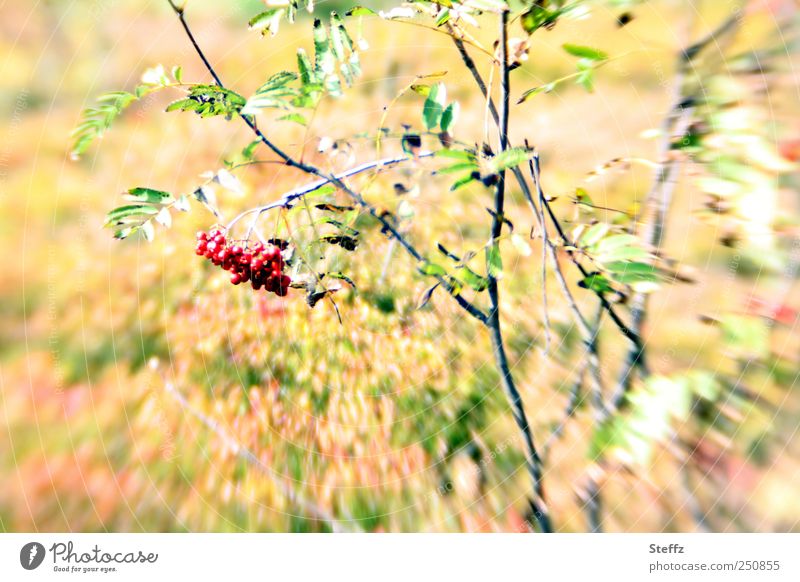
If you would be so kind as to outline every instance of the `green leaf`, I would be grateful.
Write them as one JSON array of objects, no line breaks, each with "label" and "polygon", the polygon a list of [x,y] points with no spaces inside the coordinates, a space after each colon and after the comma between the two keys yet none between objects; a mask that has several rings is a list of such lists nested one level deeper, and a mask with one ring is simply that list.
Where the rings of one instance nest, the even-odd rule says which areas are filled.
[{"label": "green leaf", "polygon": [[446,101],[446,88],[444,84],[440,82],[432,86],[423,107],[423,121],[426,129],[431,130],[439,126],[441,120],[444,112],[444,105]]},{"label": "green leaf", "polygon": [[589,93],[593,92],[594,88],[594,73],[593,69],[589,69],[581,72],[576,79],[576,82],[584,88]]},{"label": "green leaf", "polygon": [[263,35],[269,32],[273,37],[278,31],[280,21],[285,11],[285,8],[271,8],[257,15],[250,20],[248,24],[250,30],[261,31]]},{"label": "green leaf", "polygon": [[260,138],[249,143],[242,151],[242,157],[247,161],[252,160],[256,149],[261,143]]},{"label": "green leaf", "polygon": [[499,244],[494,240],[486,249],[487,270],[489,275],[497,279],[502,278],[503,267]]},{"label": "green leaf", "polygon": [[448,132],[450,128],[455,122],[458,116],[460,110],[460,106],[458,102],[453,102],[446,107],[442,115],[440,125],[442,131]]},{"label": "green leaf", "polygon": [[575,191],[576,200],[579,204],[583,204],[591,206],[593,205],[593,201],[588,193],[584,188],[578,187]]},{"label": "green leaf", "polygon": [[376,12],[368,8],[361,6],[355,6],[346,12],[346,16],[365,16],[376,15]]},{"label": "green leaf", "polygon": [[424,261],[419,265],[419,271],[424,275],[433,276],[437,276],[444,277],[447,273],[446,269],[440,265],[429,261]]},{"label": "green leaf", "polygon": [[277,119],[279,121],[289,121],[305,126],[307,125],[307,121],[305,117],[298,113],[292,113],[282,116]]},{"label": "green leaf", "polygon": [[476,273],[466,265],[457,268],[456,277],[477,292],[482,292],[488,287],[488,279]]},{"label": "green leaf", "polygon": [[490,160],[490,166],[491,172],[495,174],[500,172],[517,166],[522,163],[526,162],[535,155],[535,151],[522,147],[511,148],[499,153]]},{"label": "green leaf", "polygon": [[590,247],[598,242],[608,233],[609,227],[606,223],[596,223],[586,230],[576,242],[579,245],[585,247]]},{"label": "green leaf", "polygon": [[598,273],[594,273],[587,276],[578,283],[580,287],[587,289],[596,293],[604,293],[612,291],[614,290],[609,280],[603,275]]},{"label": "green leaf", "polygon": [[630,286],[634,291],[642,293],[648,293],[656,290],[660,279],[658,269],[654,266],[646,263],[636,262],[621,261],[602,265],[608,271],[611,278],[618,283]]},{"label": "green leaf", "polygon": [[300,48],[297,51],[297,62],[300,75],[301,83],[305,86],[312,84],[315,80],[315,77],[312,65],[307,53],[304,49]]},{"label": "green leaf", "polygon": [[463,150],[451,149],[442,149],[435,152],[435,157],[440,157],[463,160],[471,161],[475,162],[476,158],[475,154],[471,152]]},{"label": "green leaf", "polygon": [[601,50],[590,47],[566,43],[562,45],[562,48],[571,55],[576,57],[588,59],[592,61],[601,61],[609,58],[607,54]]},{"label": "green leaf", "polygon": [[412,84],[410,87],[411,90],[420,95],[426,98],[430,93],[431,88],[430,85],[422,84]]},{"label": "green leaf", "polygon": [[160,210],[151,204],[134,204],[132,205],[126,205],[118,207],[110,211],[106,216],[105,223],[107,226],[123,220],[130,217],[137,217],[157,214]]},{"label": "green leaf", "polygon": [[538,29],[542,27],[548,28],[553,26],[560,14],[559,10],[551,11],[536,4],[520,16],[520,23],[524,31],[530,35]]},{"label": "green leaf", "polygon": [[175,201],[174,197],[170,193],[158,190],[142,187],[136,187],[128,190],[128,191],[124,198],[135,201],[162,204],[169,204]]},{"label": "green leaf", "polygon": [[476,180],[474,175],[470,174],[458,180],[451,185],[450,191],[455,191],[463,187]]},{"label": "green leaf", "polygon": [[479,168],[476,162],[470,161],[458,163],[438,169],[435,173],[444,175],[449,174],[465,172],[471,172],[475,171]]},{"label": "green leaf", "polygon": [[315,72],[318,79],[322,80],[325,88],[328,93],[334,96],[339,96],[342,94],[339,80],[336,74],[336,70],[335,66],[336,60],[331,44],[327,28],[323,25],[319,19],[315,19],[313,26],[313,36],[315,55]]},{"label": "green leaf", "polygon": [[282,71],[271,76],[266,83],[259,87],[254,95],[248,99],[242,111],[243,114],[256,114],[260,109],[269,108],[290,109],[290,100],[297,96],[297,90],[288,85],[297,79],[298,75],[292,72]]},{"label": "green leaf", "polygon": [[190,87],[188,91],[188,97],[174,102],[167,107],[167,111],[193,111],[202,117],[207,117],[223,115],[229,120],[235,115],[240,113],[246,102],[242,96],[230,90],[214,85],[198,84]]},{"label": "green leaf", "polygon": [[622,261],[631,261],[641,259],[645,259],[650,256],[647,251],[640,247],[628,246],[630,247],[621,247],[595,257],[598,262],[605,264],[610,263],[614,263]]},{"label": "green leaf", "polygon": [[[74,139],[70,157],[77,159],[86,151],[93,141],[101,137],[110,127],[115,119],[129,106],[140,97],[138,89],[136,95],[125,91],[119,91],[107,93],[98,97],[96,106],[87,108],[82,113],[81,123],[71,132],[71,137]],[[156,89],[156,88],[143,87],[141,92],[142,96]]]},{"label": "green leaf", "polygon": [[611,252],[621,248],[639,245],[639,240],[635,235],[627,234],[619,234],[606,237],[595,244],[592,250],[598,254],[603,254]]},{"label": "green leaf", "polygon": [[184,111],[197,109],[201,104],[201,103],[195,100],[187,98],[177,100],[169,104],[165,110],[165,112],[170,112],[178,110]]},{"label": "green leaf", "polygon": [[530,89],[524,92],[518,100],[516,104],[521,104],[529,99],[534,96],[541,93],[549,93],[553,91],[558,83],[558,80],[550,83]]}]

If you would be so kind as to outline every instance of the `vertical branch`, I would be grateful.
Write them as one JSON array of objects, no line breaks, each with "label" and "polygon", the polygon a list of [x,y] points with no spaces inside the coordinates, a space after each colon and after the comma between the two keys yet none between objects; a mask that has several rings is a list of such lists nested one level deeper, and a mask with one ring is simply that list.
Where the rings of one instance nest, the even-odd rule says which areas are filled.
[{"label": "vertical branch", "polygon": [[[503,338],[500,319],[499,292],[497,277],[489,263],[489,252],[498,252],[496,246],[502,232],[505,197],[505,171],[500,171],[494,195],[494,211],[492,215],[491,240],[487,252],[488,291],[490,302],[490,307],[486,324],[490,334],[495,360],[501,376],[501,382],[512,409],[514,419],[525,440],[527,468],[533,482],[533,494],[532,507],[540,528],[544,532],[551,532],[552,528],[547,510],[542,480],[543,474],[542,461],[535,446],[529,422],[525,412],[521,396],[515,384],[508,360]],[[499,46],[501,81],[501,94],[498,129],[499,134],[500,152],[505,151],[508,146],[508,131],[510,96],[510,73],[508,63],[508,11],[504,10],[500,16],[500,42]]]}]

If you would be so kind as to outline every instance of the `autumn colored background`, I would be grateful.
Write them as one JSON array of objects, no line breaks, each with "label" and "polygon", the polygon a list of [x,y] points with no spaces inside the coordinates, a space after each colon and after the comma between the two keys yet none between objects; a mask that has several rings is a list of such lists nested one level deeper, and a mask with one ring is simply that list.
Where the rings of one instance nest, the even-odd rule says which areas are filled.
[{"label": "autumn colored background", "polygon": [[[350,266],[358,290],[338,293],[342,325],[327,302],[310,309],[298,294],[282,299],[232,287],[193,254],[194,233],[215,222],[199,205],[151,242],[112,240],[102,219],[126,188],[141,184],[183,194],[251,140],[243,124],[162,112],[175,95],[156,95],[130,108],[106,137],[79,161],[69,159],[70,133],[85,106],[103,91],[133,88],[148,67],[181,65],[188,80],[208,79],[166,2],[88,1],[8,2],[0,5],[0,249],[0,531],[329,531],[334,523],[367,531],[526,531],[528,487],[522,449],[490,359],[489,338],[443,298],[417,310],[426,283],[374,228]],[[607,531],[797,531],[800,527],[800,464],[796,263],[800,181],[790,164],[797,160],[800,131],[794,38],[786,37],[786,54],[769,81],[769,108],[755,106],[744,122],[765,131],[784,165],[774,199],[743,200],[742,220],[765,226],[758,213],[770,207],[769,234],[722,245],[724,227],[706,216],[707,202],[685,170],[667,228],[666,249],[681,266],[685,281],[666,284],[653,297],[646,337],[652,366],[668,394],[716,389],[714,378],[733,378],[712,419],[672,419],[656,410],[647,426],[670,422],[641,456],[598,467],[591,462],[591,413],[583,405],[548,450],[546,486],[555,526],[562,531],[585,531],[583,479],[589,470],[601,473]],[[630,8],[634,20],[620,29],[615,3],[593,5],[591,19],[564,22],[534,38],[529,59],[513,76],[517,93],[572,72],[573,61],[559,47],[576,39],[622,57],[599,71],[593,94],[571,83],[516,107],[513,139],[530,138],[542,152],[544,181],[564,217],[572,212],[567,194],[581,185],[599,207],[630,209],[650,186],[652,167],[628,163],[586,181],[592,170],[616,158],[653,158],[654,132],[670,104],[676,48],[713,27],[727,8],[717,3],[646,2]],[[450,93],[462,101],[461,137],[479,140],[484,122],[482,105],[448,37],[416,27],[372,18],[364,20],[364,75],[344,100],[323,102],[310,135],[288,124],[276,124],[269,132],[298,152],[321,138],[374,132],[389,101],[416,75],[444,71]],[[554,356],[544,356],[538,241],[524,243],[506,250],[503,307],[512,362],[538,442],[545,443],[564,411],[578,365],[579,340],[564,305],[553,299]],[[191,1],[188,13],[201,44],[230,85],[246,96],[311,40],[307,17],[271,38],[246,29],[262,3]],[[415,239],[429,245],[478,243],[486,238],[485,194],[476,188],[454,197],[432,177],[411,194]],[[244,191],[217,190],[226,218],[306,181],[289,169],[266,165],[239,174]],[[740,45],[768,41],[774,24],[794,3],[771,2],[747,14]],[[401,98],[387,116],[392,127],[419,122],[420,98],[412,94]],[[378,180],[376,199],[394,205],[394,182],[411,182],[416,176],[399,170]],[[516,192],[510,209],[519,232],[530,230],[530,217]],[[603,358],[618,362],[626,345],[608,328]],[[353,140],[354,160],[371,160],[371,149]],[[317,11],[334,9],[338,3],[323,2]]]}]

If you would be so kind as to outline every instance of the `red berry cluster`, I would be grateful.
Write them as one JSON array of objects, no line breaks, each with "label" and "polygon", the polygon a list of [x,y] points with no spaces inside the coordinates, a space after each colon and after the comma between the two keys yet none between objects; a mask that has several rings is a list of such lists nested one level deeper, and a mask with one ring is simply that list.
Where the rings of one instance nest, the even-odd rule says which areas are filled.
[{"label": "red berry cluster", "polygon": [[207,257],[213,264],[231,272],[230,282],[235,285],[250,281],[254,290],[263,288],[280,296],[286,296],[291,281],[290,277],[283,273],[284,262],[279,248],[271,244],[265,245],[259,242],[252,244],[247,241],[241,243],[234,241],[228,241],[224,231],[216,227],[207,233],[202,231],[197,233],[196,255]]}]

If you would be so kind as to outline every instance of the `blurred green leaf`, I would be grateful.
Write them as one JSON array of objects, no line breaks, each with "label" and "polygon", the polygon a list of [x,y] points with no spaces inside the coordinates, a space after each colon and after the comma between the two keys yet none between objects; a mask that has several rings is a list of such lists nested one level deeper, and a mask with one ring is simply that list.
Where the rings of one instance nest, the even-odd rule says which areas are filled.
[{"label": "blurred green leaf", "polygon": [[594,61],[606,60],[608,57],[607,53],[595,48],[567,43],[562,45],[562,48],[571,55],[582,58],[588,59]]}]

